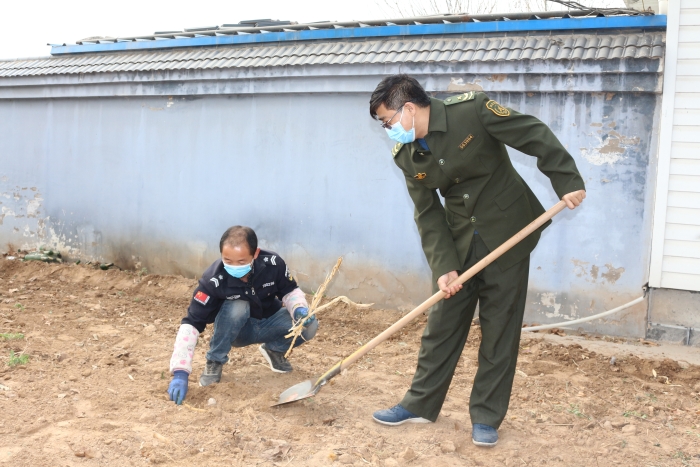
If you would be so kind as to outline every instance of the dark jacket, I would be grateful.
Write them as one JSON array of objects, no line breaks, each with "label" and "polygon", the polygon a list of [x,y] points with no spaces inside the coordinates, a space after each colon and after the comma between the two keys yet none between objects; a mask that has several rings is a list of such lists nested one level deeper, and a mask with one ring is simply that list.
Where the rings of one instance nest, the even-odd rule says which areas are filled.
[{"label": "dark jacket", "polygon": [[282,306],[281,299],[296,288],[297,284],[283,259],[271,251],[262,250],[255,260],[247,283],[233,277],[225,271],[222,260],[218,259],[204,272],[194,293],[186,316],[180,323],[193,325],[201,334],[207,324],[213,323],[224,301],[241,299],[250,302],[250,317],[257,319],[265,319],[275,314]]},{"label": "dark jacket", "polygon": [[[414,217],[420,234],[423,248],[435,280],[447,272],[462,269],[475,229],[491,252],[545,211],[529,187],[512,166],[505,144],[537,158],[537,168],[549,178],[558,197],[585,188],[573,158],[546,125],[535,117],[504,108],[481,92],[470,92],[443,100],[431,99],[429,127],[425,140],[430,150],[424,150],[418,142],[405,145],[397,144],[392,151],[395,162],[404,174],[409,193],[415,205]],[[537,244],[541,232],[549,222],[501,256],[496,263],[504,270],[528,256]],[[444,208],[436,190],[445,198]]]}]

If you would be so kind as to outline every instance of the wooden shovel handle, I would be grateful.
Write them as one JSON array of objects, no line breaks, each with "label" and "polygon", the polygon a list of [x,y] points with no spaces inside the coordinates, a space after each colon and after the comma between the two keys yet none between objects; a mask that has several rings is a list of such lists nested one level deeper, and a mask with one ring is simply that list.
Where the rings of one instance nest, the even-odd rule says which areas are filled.
[{"label": "wooden shovel handle", "polygon": [[[565,201],[560,201],[528,225],[454,280],[450,285],[457,284],[463,284],[514,246],[536,230],[564,209],[566,205]],[[387,329],[357,350],[341,362],[340,370],[346,369],[371,350],[394,334],[419,315],[444,298],[446,293],[439,291],[432,296]]]}]

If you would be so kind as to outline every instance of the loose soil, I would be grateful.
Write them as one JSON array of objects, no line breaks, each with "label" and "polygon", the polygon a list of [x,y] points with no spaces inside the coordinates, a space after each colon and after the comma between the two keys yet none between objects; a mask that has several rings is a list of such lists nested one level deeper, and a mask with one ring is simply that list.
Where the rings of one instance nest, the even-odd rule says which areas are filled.
[{"label": "loose soil", "polygon": [[[23,333],[23,339],[0,338],[0,464],[19,466],[231,465],[238,466],[410,465],[415,466],[677,466],[700,465],[699,368],[682,361],[642,359],[634,355],[634,345],[611,345],[609,354],[597,353],[577,344],[565,346],[538,334],[523,337],[510,410],[500,432],[501,440],[495,449],[476,448],[470,441],[471,426],[467,409],[480,336],[478,325],[474,325],[442,413],[435,424],[384,427],[371,420],[372,411],[396,404],[410,384],[425,318],[419,319],[335,379],[314,398],[279,408],[270,407],[285,388],[318,375],[399,318],[400,312],[389,310],[358,310],[343,304],[323,312],[318,337],[293,352],[291,359],[296,371],[283,375],[272,373],[255,347],[233,350],[221,383],[204,389],[197,385],[210,335],[209,327],[198,344],[186,407],[167,401],[168,367],[174,338],[196,282],[192,279],[96,269],[90,266],[23,262],[0,258],[0,333]],[[26,364],[9,365],[11,354],[30,357]]]}]

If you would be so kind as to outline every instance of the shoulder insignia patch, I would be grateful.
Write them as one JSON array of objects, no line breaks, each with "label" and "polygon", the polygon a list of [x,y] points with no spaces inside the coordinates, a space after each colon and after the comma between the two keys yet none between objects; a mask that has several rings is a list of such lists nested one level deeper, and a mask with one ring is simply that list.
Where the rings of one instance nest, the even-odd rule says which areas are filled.
[{"label": "shoulder insignia patch", "polygon": [[449,97],[444,101],[445,105],[451,105],[472,100],[476,97],[476,91],[471,91],[466,93],[455,96]]},{"label": "shoulder insignia patch", "polygon": [[494,100],[489,100],[486,104],[486,108],[492,111],[496,115],[500,117],[506,117],[510,115],[510,111],[506,108],[502,106]]},{"label": "shoulder insignia patch", "polygon": [[414,179],[421,180],[425,179],[427,175],[425,174],[427,173],[419,173],[413,176]]},{"label": "shoulder insignia patch", "polygon": [[397,157],[396,156],[402,147],[404,145],[401,143],[397,143],[392,149],[392,156],[395,157]]}]

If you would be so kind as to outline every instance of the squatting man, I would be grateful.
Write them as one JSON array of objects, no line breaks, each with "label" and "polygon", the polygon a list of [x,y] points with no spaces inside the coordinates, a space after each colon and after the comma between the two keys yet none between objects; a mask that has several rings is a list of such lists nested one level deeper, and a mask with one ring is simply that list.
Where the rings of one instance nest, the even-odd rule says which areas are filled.
[{"label": "squatting man", "polygon": [[[468,269],[544,212],[544,208],[514,168],[505,145],[537,158],[537,168],[549,178],[556,193],[572,210],[585,199],[584,183],[572,157],[549,128],[536,118],[505,107],[480,92],[470,92],[440,100],[431,98],[414,78],[407,75],[393,75],[381,81],[371,96],[369,111],[396,143],[392,151],[394,161],[404,175],[408,192],[415,206],[414,215],[424,252],[433,273],[433,284],[445,293],[445,297],[430,314],[422,339],[415,375],[410,388],[399,405],[373,413],[374,420],[385,425],[434,422],[439,414],[470,329],[470,325],[478,302],[482,337],[478,354],[478,365],[469,402],[473,443],[479,446],[494,446],[498,440],[498,429],[507,412],[516,365],[527,290],[530,254],[547,224],[526,238],[461,286],[451,284],[461,272]],[[438,190],[444,199],[444,206],[438,195]]]},{"label": "squatting man", "polygon": [[318,322],[314,316],[308,317],[308,305],[304,294],[297,284],[283,259],[275,253],[258,248],[257,236],[250,227],[234,226],[225,231],[221,238],[219,246],[221,255],[202,275],[176,337],[170,368],[173,378],[167,390],[171,400],[180,405],[186,397],[195,347],[199,336],[208,324],[214,324],[214,329],[206,359],[205,368],[199,379],[200,386],[207,386],[221,381],[223,365],[227,362],[231,347],[243,347],[260,343],[259,350],[273,372],[287,373],[292,371],[292,366],[284,356],[293,339],[284,337],[296,323],[304,319],[302,335],[295,343],[295,347],[313,338],[318,330]]}]

